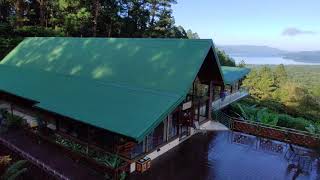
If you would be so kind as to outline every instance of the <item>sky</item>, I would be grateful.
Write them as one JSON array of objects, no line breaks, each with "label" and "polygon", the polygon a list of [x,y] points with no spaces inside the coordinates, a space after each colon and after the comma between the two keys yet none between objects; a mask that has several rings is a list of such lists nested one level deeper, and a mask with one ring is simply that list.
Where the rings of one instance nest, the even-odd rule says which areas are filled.
[{"label": "sky", "polygon": [[175,18],[176,25],[182,25],[185,29],[189,29],[199,34],[200,38],[209,38],[214,40],[215,44],[222,45],[265,45],[291,51],[299,51],[320,50],[320,0],[178,0],[177,4],[173,6],[173,14]]}]

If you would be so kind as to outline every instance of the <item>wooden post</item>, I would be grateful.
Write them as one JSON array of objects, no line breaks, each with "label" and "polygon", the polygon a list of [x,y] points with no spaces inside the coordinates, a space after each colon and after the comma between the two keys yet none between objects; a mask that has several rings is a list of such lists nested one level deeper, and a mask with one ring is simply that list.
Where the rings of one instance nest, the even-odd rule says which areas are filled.
[{"label": "wooden post", "polygon": [[10,105],[11,117],[13,120],[13,107],[11,103]]},{"label": "wooden post", "polygon": [[55,119],[56,123],[56,131],[59,131],[60,129],[60,120],[59,119]]},{"label": "wooden post", "polygon": [[212,115],[211,117],[212,109],[213,93],[213,83],[211,80],[209,83],[209,91],[208,89],[209,98],[207,107],[208,119],[211,120],[212,120]]},{"label": "wooden post", "polygon": [[225,86],[223,85],[221,85],[220,93],[223,93],[225,89]]},{"label": "wooden post", "polygon": [[169,141],[168,140],[168,115],[164,121],[163,136],[164,143],[165,142]]},{"label": "wooden post", "polygon": [[87,145],[86,150],[87,156],[89,154],[89,150],[90,136],[90,128],[88,124],[87,127]]},{"label": "wooden post", "polygon": [[199,97],[198,99],[198,104],[197,108],[198,112],[197,115],[197,121],[200,121],[200,109],[201,103]]}]

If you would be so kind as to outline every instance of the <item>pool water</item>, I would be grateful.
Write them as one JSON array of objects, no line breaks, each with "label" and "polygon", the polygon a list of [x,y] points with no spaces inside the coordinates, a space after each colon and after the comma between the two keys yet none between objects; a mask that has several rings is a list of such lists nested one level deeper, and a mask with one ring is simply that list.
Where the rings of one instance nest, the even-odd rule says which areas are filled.
[{"label": "pool water", "polygon": [[209,180],[213,179],[224,180],[254,180],[258,179],[275,180],[292,179],[295,177],[302,180],[307,179],[320,179],[320,173],[317,158],[317,154],[310,149],[294,146],[291,147],[287,144],[241,133],[226,131],[222,132],[196,135],[181,145],[152,162],[152,166],[150,170],[143,174],[135,174],[129,179],[176,180]]}]

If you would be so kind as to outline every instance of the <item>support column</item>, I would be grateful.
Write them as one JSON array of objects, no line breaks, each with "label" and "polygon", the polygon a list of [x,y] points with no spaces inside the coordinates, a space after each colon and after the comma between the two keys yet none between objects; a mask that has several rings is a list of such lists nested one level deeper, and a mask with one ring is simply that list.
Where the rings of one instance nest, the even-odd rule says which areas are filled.
[{"label": "support column", "polygon": [[86,152],[87,156],[89,154],[89,150],[90,136],[90,128],[87,124],[87,143]]},{"label": "support column", "polygon": [[164,121],[163,136],[163,141],[166,142],[168,141],[168,115]]},{"label": "support column", "polygon": [[223,85],[221,85],[220,93],[223,93],[225,90],[225,86]]},{"label": "support column", "polygon": [[212,110],[213,94],[213,83],[211,80],[209,84],[208,94],[209,98],[207,107],[208,119],[211,120],[212,120],[212,115],[211,117]]}]

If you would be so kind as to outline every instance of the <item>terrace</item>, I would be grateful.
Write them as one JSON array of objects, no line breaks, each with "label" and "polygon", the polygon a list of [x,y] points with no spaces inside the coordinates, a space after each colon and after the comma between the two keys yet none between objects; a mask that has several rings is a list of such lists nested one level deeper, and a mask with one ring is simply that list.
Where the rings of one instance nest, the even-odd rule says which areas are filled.
[{"label": "terrace", "polygon": [[237,132],[224,131],[205,134],[200,134],[191,138],[189,141],[176,148],[157,160],[154,161],[150,171],[142,175],[138,174],[133,175],[130,179],[165,179],[169,180],[174,179],[183,179],[187,180],[196,179],[272,179],[278,180],[283,179],[291,179],[295,177],[298,179],[319,179],[319,174],[318,169],[319,167],[316,153],[311,149],[295,146],[291,147],[300,154],[294,157],[289,144],[281,142]]}]

